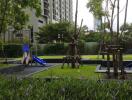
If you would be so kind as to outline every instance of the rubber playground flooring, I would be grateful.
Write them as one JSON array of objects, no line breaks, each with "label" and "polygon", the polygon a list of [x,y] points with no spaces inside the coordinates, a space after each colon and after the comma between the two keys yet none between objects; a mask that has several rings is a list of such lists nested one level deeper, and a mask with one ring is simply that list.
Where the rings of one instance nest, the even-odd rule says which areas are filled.
[{"label": "rubber playground flooring", "polygon": [[31,66],[24,67],[26,68],[24,70],[19,72],[15,72],[12,74],[6,75],[9,76],[14,76],[19,78],[30,77],[32,74],[46,70],[53,67],[57,65],[58,64],[47,64],[46,66],[42,66],[38,64],[39,65],[34,64]]}]

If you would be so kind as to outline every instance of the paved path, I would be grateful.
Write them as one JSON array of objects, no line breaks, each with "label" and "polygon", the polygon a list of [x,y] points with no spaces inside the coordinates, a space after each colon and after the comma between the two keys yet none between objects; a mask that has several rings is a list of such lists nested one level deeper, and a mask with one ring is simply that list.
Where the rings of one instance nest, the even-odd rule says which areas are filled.
[{"label": "paved path", "polygon": [[59,64],[47,64],[47,66],[45,67],[37,65],[38,66],[33,65],[32,67],[30,66],[31,67],[26,67],[24,70],[13,74],[14,75],[21,78],[22,77],[28,77],[35,73],[46,70],[50,68],[54,67]]},{"label": "paved path", "polygon": [[[107,67],[101,67],[99,64],[96,68],[95,72],[100,73],[106,73],[107,71]],[[128,68],[125,68],[125,72],[128,74],[132,74],[132,68],[128,67],[130,68],[126,67]],[[112,72],[113,74],[114,71],[112,67],[110,70],[110,72]],[[119,73],[121,73],[121,70],[118,70]]]}]

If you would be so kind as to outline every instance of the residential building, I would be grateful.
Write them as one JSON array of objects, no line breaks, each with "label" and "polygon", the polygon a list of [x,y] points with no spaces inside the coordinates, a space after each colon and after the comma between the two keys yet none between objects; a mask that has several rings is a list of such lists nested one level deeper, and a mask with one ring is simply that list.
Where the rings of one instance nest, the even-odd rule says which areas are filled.
[{"label": "residential building", "polygon": [[73,15],[73,10],[72,12],[73,9],[72,0],[49,0],[49,21],[51,22],[66,21],[71,21],[72,23],[73,19],[73,17],[72,19]]},{"label": "residential building", "polygon": [[[27,24],[28,26],[32,26],[33,28],[33,33],[37,32],[39,31],[39,27],[41,27],[46,24],[49,23],[53,23],[61,21],[68,21],[72,22],[73,20],[73,7],[72,0],[41,0],[41,11],[42,9],[41,17],[38,18],[37,16],[36,18],[35,11],[34,9],[27,8],[29,9],[25,9],[25,11],[29,16],[29,22]],[[31,35],[30,33],[31,33],[30,29],[26,28],[28,29],[24,29],[23,31],[17,32],[19,33],[15,36],[13,33],[10,39],[11,40],[15,38],[19,39],[23,39],[25,36],[29,39]],[[35,37],[34,36],[36,35],[33,35],[35,41]],[[7,37],[6,39],[8,41],[9,41]],[[11,35],[12,30],[10,33]],[[6,38],[8,35],[7,33],[7,35]]]},{"label": "residential building", "polygon": [[73,22],[73,4],[72,0],[41,0],[41,6],[42,12],[42,16],[38,18],[35,16],[35,12],[33,9],[31,12],[31,10],[27,13],[31,13],[30,17],[29,24],[33,26],[33,28],[34,32],[38,32],[39,31],[39,27],[41,27],[46,24],[49,23],[55,23],[61,21],[66,21]]},{"label": "residential building", "polygon": [[73,7],[72,0],[41,0],[42,16],[39,18],[38,19],[35,15],[35,11],[32,10],[32,12],[30,9],[28,13],[31,13],[30,18],[29,24],[33,25],[34,31],[34,32],[38,32],[38,28],[50,22],[53,23],[61,21],[68,21],[72,22],[73,20]]},{"label": "residential building", "polygon": [[94,17],[94,31],[98,31],[99,26],[101,26],[101,19],[97,19],[99,18]]}]

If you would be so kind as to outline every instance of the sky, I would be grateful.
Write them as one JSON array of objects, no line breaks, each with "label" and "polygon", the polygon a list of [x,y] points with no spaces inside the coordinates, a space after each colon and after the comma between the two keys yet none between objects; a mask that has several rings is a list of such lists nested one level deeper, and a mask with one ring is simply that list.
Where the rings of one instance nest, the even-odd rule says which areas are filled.
[{"label": "sky", "polygon": [[[78,12],[78,25],[82,24],[81,23],[81,19],[83,19],[83,25],[87,25],[90,31],[91,30],[92,30],[94,26],[94,21],[93,16],[89,11],[89,10],[86,6],[86,5],[88,2],[88,0],[79,0],[79,4],[78,7],[79,5]],[[120,4],[121,10],[123,9],[123,10],[120,14],[120,25],[122,25],[123,24],[124,16],[125,9],[122,8],[124,8],[125,4],[125,1],[127,0],[120,0]],[[128,14],[127,21],[128,23],[132,23],[132,10],[131,12],[132,8],[132,5],[131,7],[132,3],[132,0],[129,0],[128,10]],[[75,14],[76,4],[76,0],[73,0],[73,21],[75,18]],[[114,29],[116,29],[116,21],[115,19],[114,25]]]}]

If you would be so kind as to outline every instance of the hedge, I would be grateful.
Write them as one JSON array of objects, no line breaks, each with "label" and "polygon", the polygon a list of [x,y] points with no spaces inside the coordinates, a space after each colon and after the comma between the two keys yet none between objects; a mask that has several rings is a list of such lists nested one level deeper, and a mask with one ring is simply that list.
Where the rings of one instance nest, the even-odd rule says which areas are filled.
[{"label": "hedge", "polygon": [[[39,56],[46,55],[66,55],[68,50],[68,43],[58,43],[54,44],[37,44],[37,53],[36,50],[36,45],[32,46],[32,49],[31,50],[33,55],[37,55],[36,54]],[[7,44],[3,46],[4,48],[4,54],[3,53],[2,49],[2,45],[0,45],[0,57],[4,57],[4,55],[5,54],[6,57],[21,57],[23,53],[22,50],[22,44]],[[79,50],[80,54],[97,54],[98,52],[98,46],[99,46],[97,42],[86,42],[86,43],[82,41],[80,41],[78,45],[79,45]]]},{"label": "hedge", "polygon": [[132,96],[132,81],[112,81],[106,80],[108,81],[94,80],[87,80],[67,79],[53,80],[47,81],[44,79],[32,79],[34,78],[20,79],[12,78],[6,79],[4,78],[0,80],[0,100],[131,100]]},{"label": "hedge", "polygon": [[3,44],[4,50],[4,51],[3,53],[2,46],[1,44],[0,47],[0,57],[5,57],[3,56],[10,57],[18,57],[22,56],[23,52],[22,54],[22,45],[18,44],[8,44],[10,45],[6,44],[4,46]]},{"label": "hedge", "polygon": [[44,46],[43,50],[44,54],[50,54],[53,55],[51,54],[56,55],[65,55],[67,52],[68,48],[68,44],[64,43],[66,44],[62,44],[56,43],[58,44],[48,44]]},{"label": "hedge", "polygon": [[[65,44],[46,44],[43,48],[43,53],[49,55],[62,55],[65,54],[63,55],[67,54],[68,48],[68,43],[63,43]],[[78,46],[80,54],[98,54],[98,50],[99,46],[97,42],[86,42],[88,43],[83,42],[79,42]]]},{"label": "hedge", "polygon": [[98,54],[99,48],[99,43],[95,42],[86,42],[85,45],[84,51],[85,49],[84,53],[85,52],[84,54]]}]

